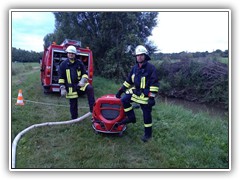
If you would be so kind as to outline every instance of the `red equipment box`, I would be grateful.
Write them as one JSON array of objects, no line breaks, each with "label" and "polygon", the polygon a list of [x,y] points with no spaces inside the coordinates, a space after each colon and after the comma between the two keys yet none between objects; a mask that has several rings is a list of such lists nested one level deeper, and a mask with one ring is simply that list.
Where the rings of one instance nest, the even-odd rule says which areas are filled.
[{"label": "red equipment box", "polygon": [[121,136],[126,127],[126,125],[120,125],[116,126],[117,123],[120,122],[126,118],[122,104],[120,99],[116,98],[114,94],[109,94],[101,97],[97,99],[93,108],[93,115],[92,126],[95,131],[95,132],[110,133],[119,133]]}]

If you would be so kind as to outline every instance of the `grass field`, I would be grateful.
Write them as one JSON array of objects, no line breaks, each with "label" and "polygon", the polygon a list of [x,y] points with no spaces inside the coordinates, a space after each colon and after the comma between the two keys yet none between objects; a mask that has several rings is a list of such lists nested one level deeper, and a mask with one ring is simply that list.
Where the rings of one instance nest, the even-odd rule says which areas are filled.
[{"label": "grass field", "polygon": [[[224,170],[229,168],[229,119],[225,117],[219,118],[210,117],[207,113],[195,113],[180,106],[165,103],[158,97],[156,105],[153,110],[153,137],[151,141],[147,143],[143,143],[140,138],[143,134],[143,126],[142,113],[140,109],[136,109],[137,123],[128,125],[122,137],[116,135],[102,134],[95,134],[91,126],[90,117],[76,124],[41,127],[32,130],[25,134],[20,140],[17,147],[16,160],[16,168],[23,169],[132,169],[153,169],[157,170],[174,169],[220,169]],[[68,101],[57,94],[44,94],[41,85],[38,64],[31,64],[26,67],[31,70],[25,70],[26,66],[20,64],[12,66],[13,76],[12,74],[11,101],[11,137],[9,137],[10,144],[18,133],[31,125],[46,122],[52,122],[70,120]],[[96,98],[106,94],[115,94],[120,85],[100,77],[95,77],[93,82]],[[86,95],[79,99],[79,114],[82,115],[88,112]],[[23,106],[15,106],[19,89],[22,89],[25,105]],[[17,72],[14,68],[18,68]]]}]

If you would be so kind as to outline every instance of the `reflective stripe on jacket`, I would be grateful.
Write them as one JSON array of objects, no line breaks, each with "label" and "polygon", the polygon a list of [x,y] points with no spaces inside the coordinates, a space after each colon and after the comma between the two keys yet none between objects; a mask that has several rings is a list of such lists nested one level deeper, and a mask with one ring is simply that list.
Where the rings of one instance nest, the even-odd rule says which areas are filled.
[{"label": "reflective stripe on jacket", "polygon": [[61,85],[65,85],[67,93],[66,98],[78,98],[78,95],[77,90],[79,90],[79,89],[83,91],[87,88],[85,87],[90,83],[86,83],[85,86],[80,88],[81,87],[77,86],[82,77],[88,78],[88,76],[85,67],[81,61],[79,60],[75,60],[74,62],[70,62],[69,59],[68,59],[61,63],[59,70],[59,78],[58,83]]},{"label": "reflective stripe on jacket", "polygon": [[123,85],[127,90],[126,89],[126,94],[132,94],[132,96],[131,100],[137,103],[142,104],[147,104],[148,102],[148,96],[150,92],[157,94],[159,89],[159,84],[156,70],[155,66],[149,63],[150,62],[145,62],[140,68],[138,64],[136,64],[131,70],[131,71]]}]

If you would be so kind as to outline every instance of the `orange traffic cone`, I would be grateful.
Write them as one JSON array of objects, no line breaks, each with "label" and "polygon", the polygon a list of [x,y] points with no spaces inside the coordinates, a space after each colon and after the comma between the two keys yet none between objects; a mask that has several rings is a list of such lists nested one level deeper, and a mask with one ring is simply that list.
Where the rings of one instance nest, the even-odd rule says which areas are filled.
[{"label": "orange traffic cone", "polygon": [[18,97],[17,100],[16,105],[24,105],[22,93],[22,91],[23,90],[19,89]]}]

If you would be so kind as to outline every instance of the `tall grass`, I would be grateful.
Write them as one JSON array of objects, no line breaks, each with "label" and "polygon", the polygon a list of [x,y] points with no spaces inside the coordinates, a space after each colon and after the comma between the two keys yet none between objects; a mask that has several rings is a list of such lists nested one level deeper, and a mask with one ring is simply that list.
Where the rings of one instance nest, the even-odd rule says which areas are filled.
[{"label": "tall grass", "polygon": [[35,63],[22,63],[14,62],[16,63],[12,63],[11,66],[11,71],[13,76],[15,75],[19,75],[23,73],[28,72],[32,70],[33,70],[33,65],[35,68],[39,68],[40,66],[39,64]]},{"label": "tall grass", "polygon": [[[229,169],[229,130],[228,119],[214,118],[202,113],[195,113],[180,106],[164,103],[158,97],[156,106],[153,109],[153,137],[151,141],[147,143],[143,143],[140,139],[144,130],[141,109],[135,109],[137,120],[136,124],[129,124],[122,137],[110,134],[95,134],[91,125],[91,118],[88,118],[81,122],[70,125],[63,125],[37,128],[26,133],[18,143],[17,150],[16,168],[25,169],[33,168],[40,169],[129,169]],[[68,100],[62,98],[57,94],[44,94],[40,82],[39,71],[32,71],[32,73],[13,77],[14,83],[12,83],[11,126],[11,131],[10,144],[20,131],[33,124],[44,122],[69,120],[70,116],[68,104]],[[115,94],[121,84],[116,84],[112,81],[99,77],[95,77],[93,82],[96,98],[106,94]],[[86,95],[79,99],[79,114],[82,115],[88,112]],[[23,98],[34,102],[27,101],[24,106],[16,106],[15,103],[19,88],[23,90]],[[22,82],[18,81],[21,76]]]}]

